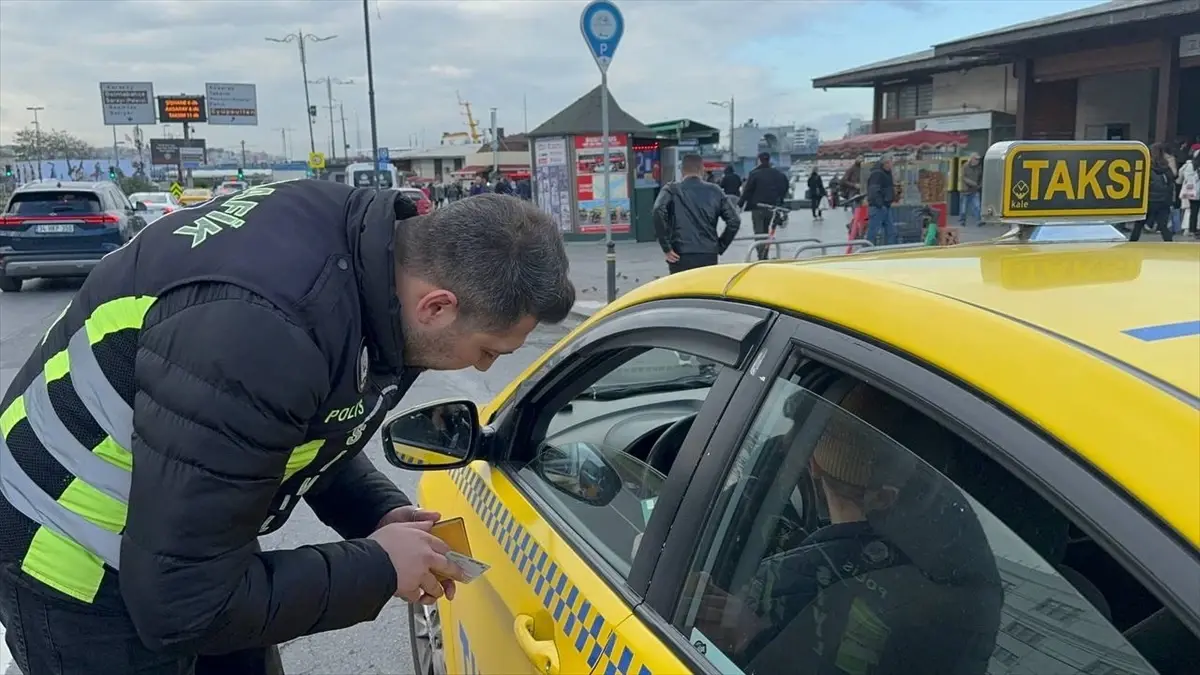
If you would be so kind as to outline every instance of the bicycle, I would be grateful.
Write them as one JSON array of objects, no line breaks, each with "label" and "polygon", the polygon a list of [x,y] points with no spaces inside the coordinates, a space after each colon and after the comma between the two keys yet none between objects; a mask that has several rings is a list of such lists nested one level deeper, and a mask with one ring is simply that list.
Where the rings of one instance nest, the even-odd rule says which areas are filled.
[{"label": "bicycle", "polygon": [[760,259],[768,259],[770,242],[775,239],[777,228],[786,228],[790,212],[790,209],[781,206],[762,203],[757,203],[752,208],[759,209],[768,210],[772,212],[772,217],[765,243],[758,246],[760,253]]}]

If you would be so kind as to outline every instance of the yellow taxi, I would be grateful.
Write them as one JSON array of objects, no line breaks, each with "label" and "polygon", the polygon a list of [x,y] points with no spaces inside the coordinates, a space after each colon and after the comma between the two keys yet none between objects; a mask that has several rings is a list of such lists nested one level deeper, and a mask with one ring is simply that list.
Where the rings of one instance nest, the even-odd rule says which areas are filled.
[{"label": "yellow taxi", "polygon": [[[673,675],[682,673],[1179,674],[1200,672],[1200,245],[1074,241],[1048,231],[1003,242],[716,266],[660,279],[622,297],[579,326],[487,405],[445,400],[402,413],[383,427],[385,453],[394,465],[423,471],[417,501],[466,523],[471,555],[491,568],[433,607],[410,606],[412,650],[418,673]],[[1119,205],[1097,203],[1073,215],[1100,214]]]},{"label": "yellow taxi", "polygon": [[178,201],[182,206],[186,207],[193,206],[211,200],[214,194],[209,189],[203,188],[190,188],[183,190]]}]

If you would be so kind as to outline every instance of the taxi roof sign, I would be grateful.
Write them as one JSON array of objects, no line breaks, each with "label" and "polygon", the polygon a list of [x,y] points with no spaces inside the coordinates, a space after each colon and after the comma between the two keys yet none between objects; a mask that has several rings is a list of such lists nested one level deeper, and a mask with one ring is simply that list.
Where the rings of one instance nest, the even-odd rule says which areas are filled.
[{"label": "taxi roof sign", "polygon": [[1150,173],[1150,154],[1147,146],[1139,141],[1071,142],[1039,141],[1011,141],[992,145],[985,156],[982,202],[984,218],[1026,223],[1123,222],[1144,218],[1147,211]]}]

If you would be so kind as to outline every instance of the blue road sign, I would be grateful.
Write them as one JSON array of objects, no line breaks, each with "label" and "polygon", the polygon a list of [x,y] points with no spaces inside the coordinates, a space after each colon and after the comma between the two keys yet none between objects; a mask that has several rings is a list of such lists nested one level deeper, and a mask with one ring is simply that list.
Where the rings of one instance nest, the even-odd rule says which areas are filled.
[{"label": "blue road sign", "polygon": [[378,155],[377,160],[382,163],[390,162],[390,152],[388,147],[379,147],[377,150]]},{"label": "blue road sign", "polygon": [[623,35],[624,29],[623,15],[611,0],[593,0],[583,10],[580,20],[581,32],[601,72],[606,72]]}]

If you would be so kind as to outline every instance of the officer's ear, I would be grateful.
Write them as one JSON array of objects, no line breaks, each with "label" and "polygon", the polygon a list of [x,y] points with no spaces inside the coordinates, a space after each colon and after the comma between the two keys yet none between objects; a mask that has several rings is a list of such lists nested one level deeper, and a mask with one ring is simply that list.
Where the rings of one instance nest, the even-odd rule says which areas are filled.
[{"label": "officer's ear", "polygon": [[420,296],[414,307],[414,317],[419,324],[431,328],[444,328],[454,323],[458,316],[459,307],[456,295],[447,289],[432,288]]}]

